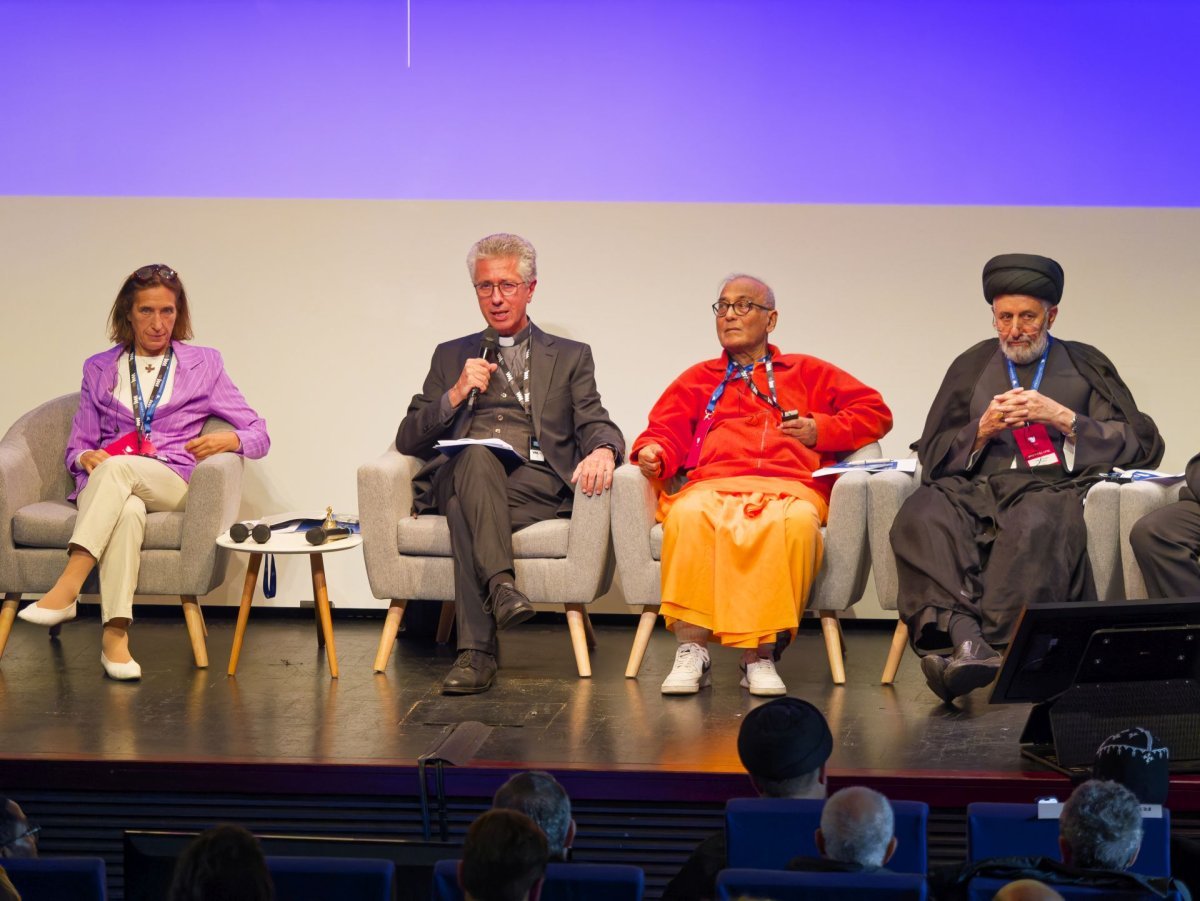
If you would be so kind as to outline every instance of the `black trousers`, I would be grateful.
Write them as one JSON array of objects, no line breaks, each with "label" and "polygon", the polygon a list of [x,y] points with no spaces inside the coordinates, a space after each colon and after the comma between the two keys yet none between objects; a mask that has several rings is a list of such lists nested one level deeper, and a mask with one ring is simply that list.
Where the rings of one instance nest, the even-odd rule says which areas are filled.
[{"label": "black trousers", "polygon": [[980,520],[951,501],[941,490],[922,485],[904,502],[889,533],[897,564],[899,613],[908,625],[912,647],[919,653],[938,653],[951,647],[947,626],[952,613],[966,613],[979,623],[984,639],[994,646],[1008,643],[1017,615],[1024,604],[1095,599],[1095,587],[1086,553],[1087,537],[1081,501],[1073,491],[1030,491],[995,511],[991,520]]},{"label": "black trousers", "polygon": [[550,467],[529,462],[508,473],[495,455],[485,447],[472,446],[456,455],[436,471],[433,482],[439,512],[448,518],[454,562],[457,639],[458,650],[481,650],[495,655],[497,648],[495,620],[487,603],[489,579],[503,572],[514,572],[512,533],[537,522],[569,514],[572,494]]},{"label": "black trousers", "polygon": [[1197,554],[1200,549],[1200,504],[1193,500],[1181,500],[1146,515],[1136,522],[1130,534],[1130,542],[1147,586],[1149,598],[1200,597],[1200,564],[1197,560]]}]

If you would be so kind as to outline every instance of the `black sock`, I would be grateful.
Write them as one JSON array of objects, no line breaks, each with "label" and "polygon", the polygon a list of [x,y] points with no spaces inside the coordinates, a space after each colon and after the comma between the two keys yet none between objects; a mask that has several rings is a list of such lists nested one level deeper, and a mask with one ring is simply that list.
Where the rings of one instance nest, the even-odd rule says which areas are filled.
[{"label": "black sock", "polygon": [[490,578],[488,582],[488,586],[489,596],[495,593],[496,589],[503,583],[514,583],[515,577],[513,573],[508,571],[503,571]]},{"label": "black sock", "polygon": [[957,649],[965,641],[971,641],[976,650],[976,656],[983,658],[997,656],[997,652],[983,639],[980,622],[969,615],[961,613],[953,613],[950,618],[948,629],[953,646]]}]

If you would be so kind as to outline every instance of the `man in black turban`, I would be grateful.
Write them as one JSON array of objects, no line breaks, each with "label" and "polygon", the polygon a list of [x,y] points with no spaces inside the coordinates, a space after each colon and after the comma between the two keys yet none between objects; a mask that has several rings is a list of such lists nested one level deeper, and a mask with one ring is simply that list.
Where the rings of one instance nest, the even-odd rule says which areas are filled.
[{"label": "man in black turban", "polygon": [[[753,709],[742,722],[737,741],[739,757],[758,793],[764,797],[824,799],[826,795],[825,764],[832,751],[833,741],[831,732],[823,714],[812,703],[791,697],[781,697]],[[726,834],[722,831],[704,840],[664,890],[663,901],[700,901],[717,897],[715,884],[718,873],[727,866]]]},{"label": "man in black turban", "polygon": [[1055,260],[1028,254],[1004,254],[986,263],[982,282],[998,340],[987,339],[962,353],[951,365],[932,404],[917,448],[923,482],[900,509],[890,533],[897,564],[900,612],[930,688],[946,702],[992,682],[1000,666],[999,648],[1006,644],[1023,604],[1095,599],[1095,587],[1087,557],[1082,498],[1088,487],[1113,467],[1153,467],[1161,458],[1164,445],[1152,420],[1140,411],[1112,363],[1092,346],[1050,337],[1064,287],[1064,272]]}]

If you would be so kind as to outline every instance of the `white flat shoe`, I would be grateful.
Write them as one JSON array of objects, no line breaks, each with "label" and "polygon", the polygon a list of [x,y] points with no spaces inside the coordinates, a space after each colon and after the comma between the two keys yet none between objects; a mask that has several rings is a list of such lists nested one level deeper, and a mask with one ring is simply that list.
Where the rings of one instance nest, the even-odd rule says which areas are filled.
[{"label": "white flat shoe", "polygon": [[53,626],[76,619],[78,600],[71,603],[68,607],[56,610],[42,607],[36,603],[26,606],[17,613],[18,618],[30,623],[45,626]]},{"label": "white flat shoe", "polygon": [[672,670],[661,685],[661,693],[665,695],[676,695],[697,694],[701,688],[711,684],[711,664],[707,649],[697,643],[687,642],[678,645],[675,661]]},{"label": "white flat shoe", "polygon": [[751,695],[762,697],[776,697],[786,695],[786,686],[776,672],[774,661],[770,658],[761,658],[746,665],[741,683],[741,687],[748,689]]},{"label": "white flat shoe", "polygon": [[140,665],[133,659],[126,662],[116,663],[109,660],[102,651],[101,656],[101,663],[109,678],[120,681],[140,680],[142,674]]}]

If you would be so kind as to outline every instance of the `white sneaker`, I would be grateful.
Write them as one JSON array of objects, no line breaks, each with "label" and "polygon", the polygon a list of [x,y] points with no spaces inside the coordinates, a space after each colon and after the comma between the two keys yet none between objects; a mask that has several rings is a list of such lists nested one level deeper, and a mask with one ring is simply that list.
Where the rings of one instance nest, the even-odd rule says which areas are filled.
[{"label": "white sneaker", "polygon": [[696,694],[700,688],[711,685],[711,664],[707,649],[698,643],[686,642],[678,646],[675,661],[671,672],[661,685],[661,694],[670,695]]},{"label": "white sneaker", "polygon": [[750,695],[765,697],[781,696],[786,695],[786,686],[776,672],[774,660],[770,658],[760,658],[757,660],[746,664],[741,682],[741,687],[749,689]]}]

